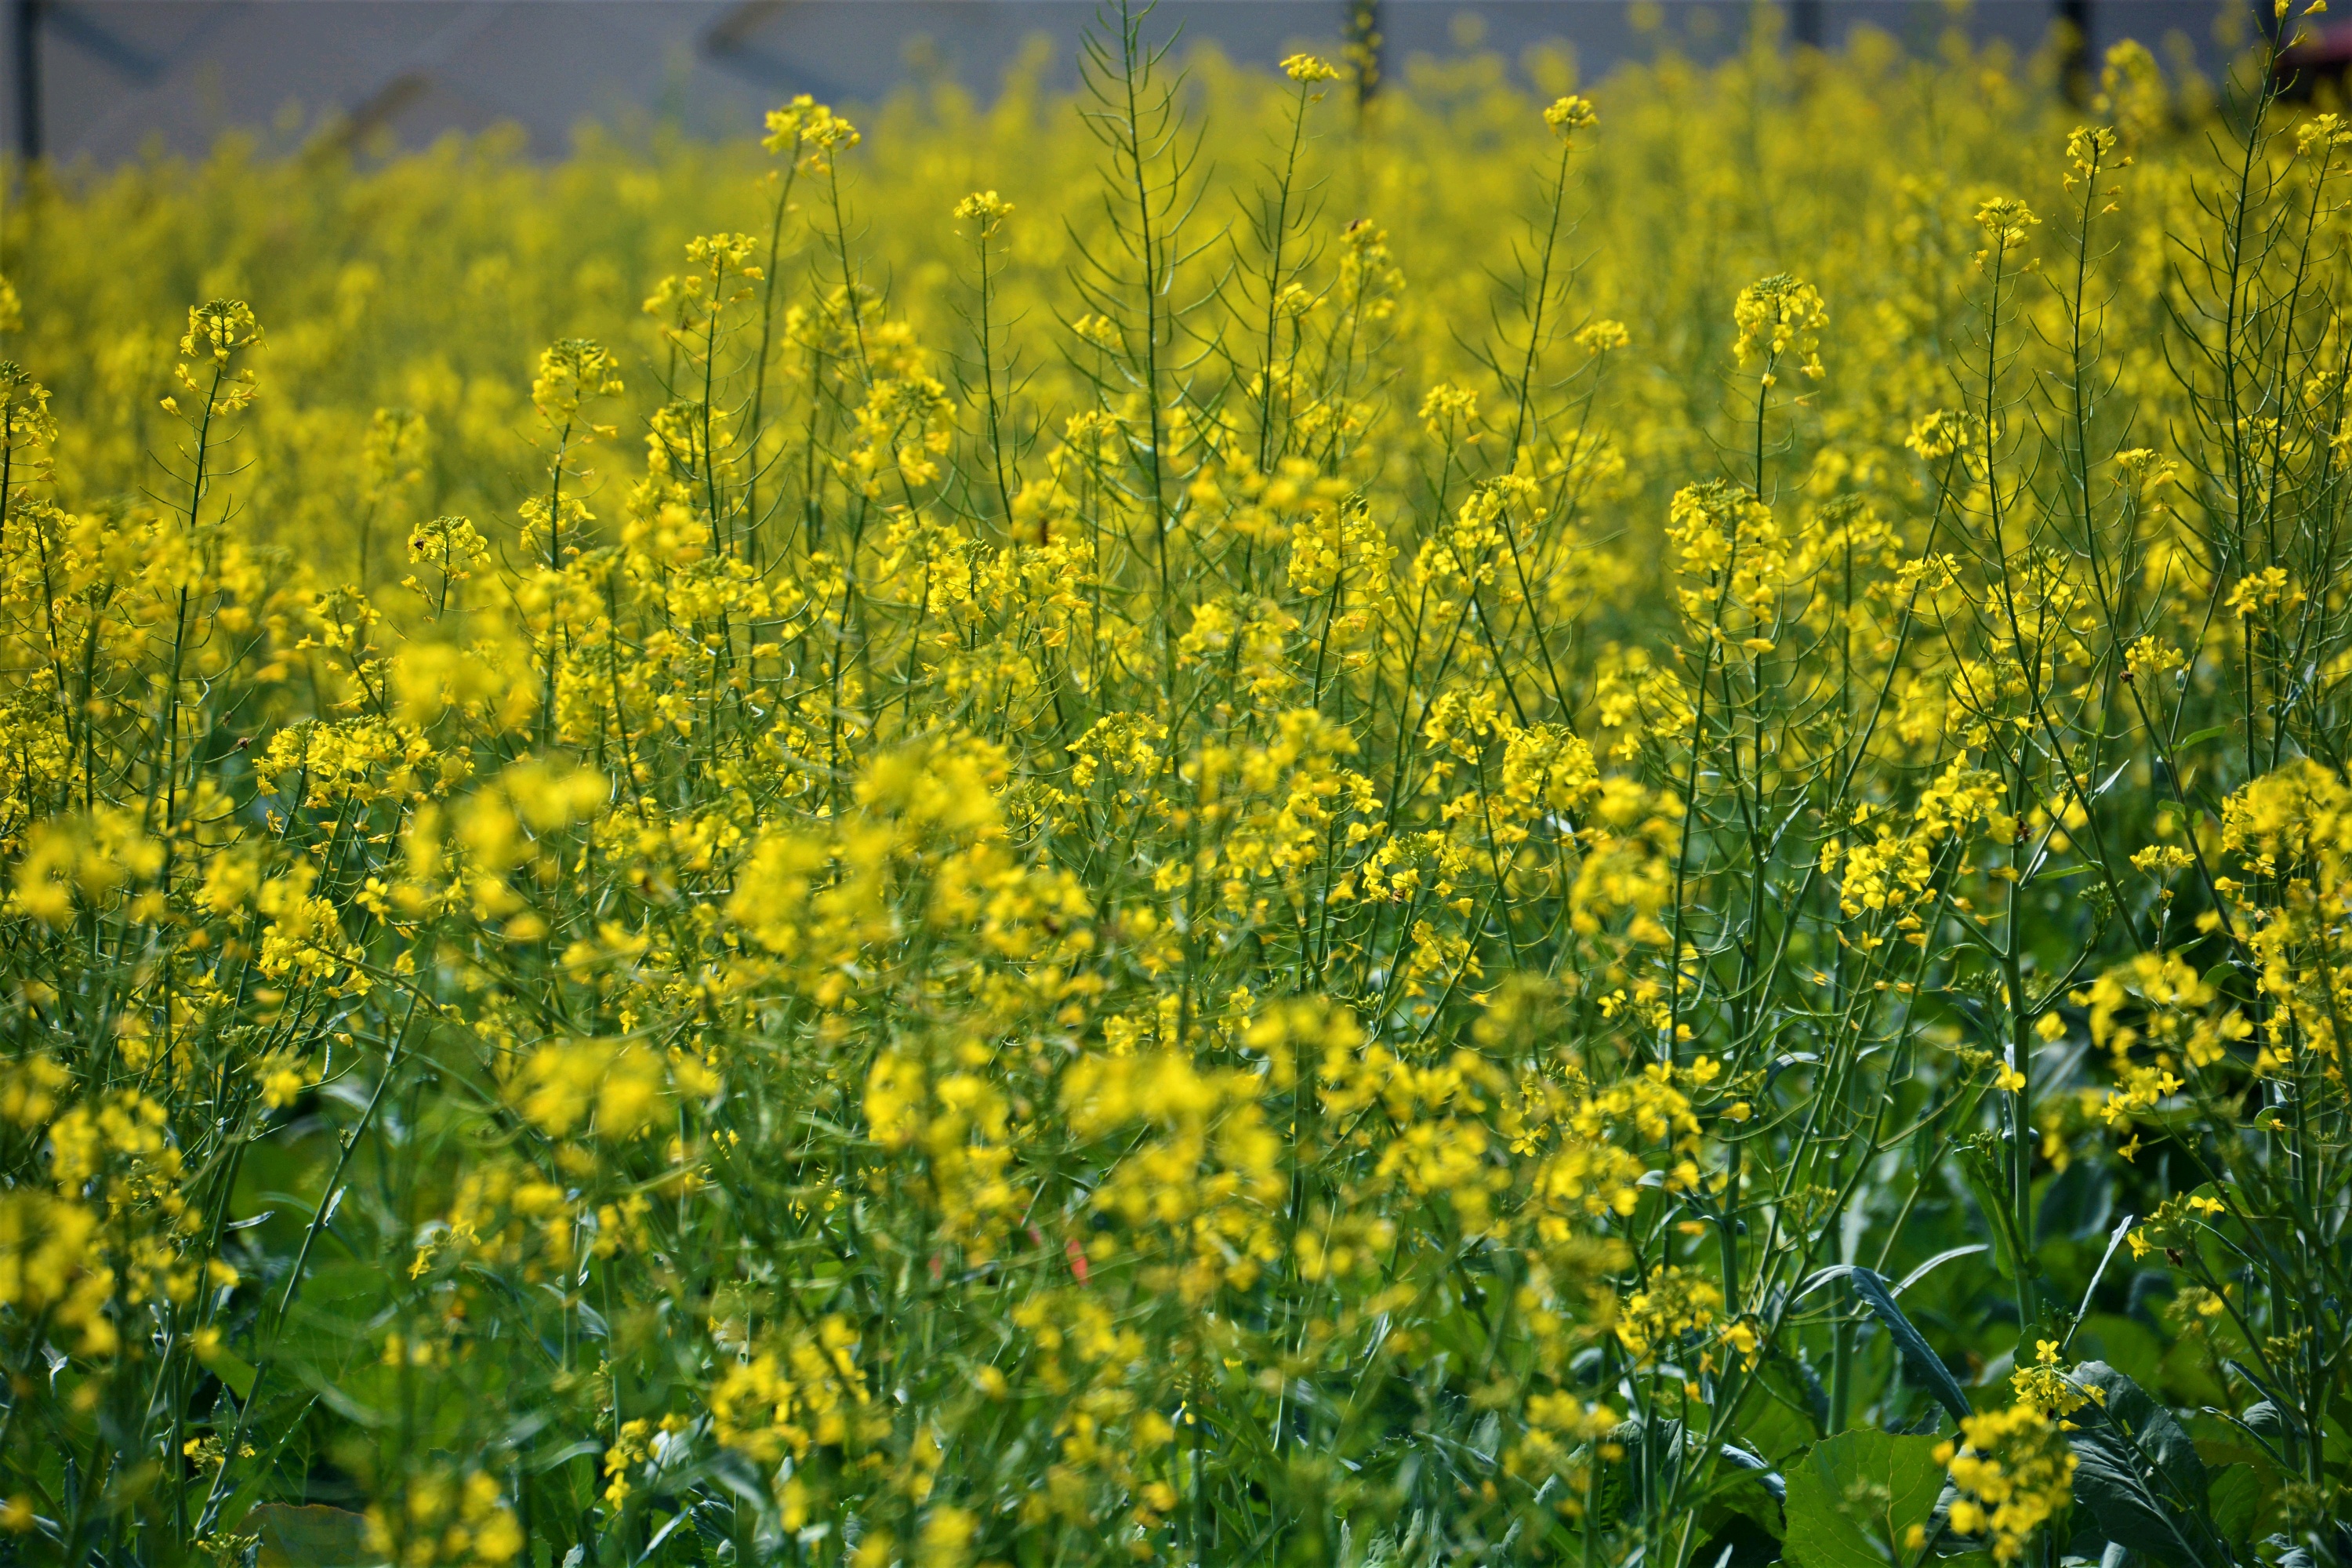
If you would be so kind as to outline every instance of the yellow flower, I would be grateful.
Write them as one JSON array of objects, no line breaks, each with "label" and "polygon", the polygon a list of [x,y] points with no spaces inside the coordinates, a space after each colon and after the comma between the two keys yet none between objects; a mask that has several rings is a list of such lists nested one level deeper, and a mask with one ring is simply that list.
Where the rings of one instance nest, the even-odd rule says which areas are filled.
[{"label": "yellow flower", "polygon": [[1975,219],[1986,236],[1987,247],[1976,256],[1980,268],[1990,262],[2004,264],[2010,254],[2024,246],[2031,228],[2041,222],[2021,199],[2011,197],[1989,197],[1980,204]]},{"label": "yellow flower", "polygon": [[1686,1333],[1704,1332],[1713,1326],[1724,1302],[1720,1289],[1710,1281],[1670,1264],[1654,1267],[1643,1287],[1628,1297],[1621,1307],[1614,1331],[1621,1343],[1638,1363],[1646,1363],[1668,1350]]},{"label": "yellow flower", "polygon": [[2051,1415],[2035,1403],[2021,1402],[2005,1410],[1971,1415],[1963,1420],[1960,1439],[1939,1445],[1937,1457],[1948,1467],[1951,1484],[1958,1492],[1948,1513],[1951,1529],[1962,1536],[1983,1536],[1995,1562],[2006,1564],[2021,1559],[2033,1536],[2071,1508],[2075,1458]]},{"label": "yellow flower", "polygon": [[1544,121],[1563,142],[1572,142],[1577,132],[1590,129],[1598,123],[1598,113],[1591,102],[1582,96],[1571,94],[1559,98],[1543,110]]},{"label": "yellow flower", "polygon": [[1802,372],[1816,380],[1825,374],[1818,354],[1819,331],[1828,323],[1827,307],[1815,286],[1786,274],[1775,274],[1749,285],[1738,295],[1733,312],[1738,333],[1733,351],[1741,364],[1762,359],[1769,384],[1773,368],[1787,354],[1798,355]]},{"label": "yellow flower", "polygon": [[953,216],[960,220],[977,224],[980,236],[984,237],[995,233],[1014,209],[1013,204],[1001,198],[993,189],[971,194],[961,199],[953,208]]}]

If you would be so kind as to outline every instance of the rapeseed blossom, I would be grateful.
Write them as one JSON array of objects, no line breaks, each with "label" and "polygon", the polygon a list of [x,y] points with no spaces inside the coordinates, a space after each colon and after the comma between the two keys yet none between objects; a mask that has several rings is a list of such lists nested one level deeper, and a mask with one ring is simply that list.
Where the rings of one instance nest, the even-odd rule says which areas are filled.
[{"label": "rapeseed blossom", "polygon": [[[1771,44],[1580,80],[1566,57],[1386,72],[1369,12],[1329,53],[1176,74],[1141,16],[1118,7],[1089,41],[1076,102],[1022,76],[985,111],[942,89],[847,118],[802,95],[730,147],[587,142],[562,164],[522,163],[493,138],[362,166],[320,155],[26,178],[0,316],[0,1524],[10,1562],[205,1563],[329,1552],[400,1564],[1238,1563],[1808,1563],[1821,1541],[2023,1558],[2144,1540],[2109,1476],[2116,1420],[2210,1478],[2151,1503],[2211,1568],[2326,1551],[2341,1525],[2344,1288],[2326,1205],[2345,1186],[2347,826],[2346,125],[2265,54],[2217,85],[2122,44],[2093,73],[1958,42],[1919,60],[1864,28],[1839,53]],[[1934,1457],[1951,1486],[1940,1516],[1886,1488]]]}]

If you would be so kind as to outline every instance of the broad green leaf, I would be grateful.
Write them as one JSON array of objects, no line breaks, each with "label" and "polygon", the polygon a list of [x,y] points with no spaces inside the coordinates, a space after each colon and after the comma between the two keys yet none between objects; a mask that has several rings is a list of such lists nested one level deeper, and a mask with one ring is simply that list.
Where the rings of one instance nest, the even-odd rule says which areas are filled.
[{"label": "broad green leaf", "polygon": [[2230,1398],[2227,1389],[2212,1371],[2210,1343],[2187,1336],[2173,1342],[2165,1351],[2160,1365],[2159,1385],[2169,1397],[2185,1405],[2222,1404]]},{"label": "broad green leaf", "polygon": [[2093,1514],[2103,1535],[2114,1544],[2162,1560],[2181,1568],[2192,1568],[2200,1561],[2192,1544],[2195,1528],[2185,1516],[2158,1499],[2148,1482],[2149,1468],[2140,1465],[2113,1430],[2103,1426],[2084,1428],[2069,1435],[2078,1462],[2073,1486],[2075,1501]]},{"label": "broad green leaf", "polygon": [[2213,1473],[2208,1489],[2208,1513],[2216,1530],[2235,1546],[2242,1549],[2260,1534],[2271,1498],[2277,1490],[2277,1477],[2261,1463],[2233,1463]]},{"label": "broad green leaf", "polygon": [[1748,1384],[1731,1428],[1762,1458],[1778,1464],[1821,1436],[1796,1374],[1775,1355],[1762,1362]]},{"label": "broad green leaf", "polygon": [[1724,1514],[1737,1514],[1752,1521],[1777,1542],[1784,1537],[1785,1481],[1782,1476],[1755,1454],[1735,1444],[1723,1444],[1717,1451],[1725,1463],[1717,1468],[1706,1508],[1703,1510],[1702,1524],[1711,1534],[1722,1526]]},{"label": "broad green leaf", "polygon": [[2074,1162],[2048,1182],[2036,1206],[2036,1232],[2042,1239],[2063,1238],[2080,1241],[2105,1240],[2114,1206],[2114,1177],[2104,1166],[2089,1162]]},{"label": "broad green leaf", "polygon": [[246,1516],[246,1528],[258,1536],[257,1568],[352,1568],[376,1561],[367,1549],[366,1520],[362,1514],[325,1506],[298,1506],[272,1503],[257,1505]]},{"label": "broad green leaf", "polygon": [[257,1373],[253,1365],[225,1344],[216,1342],[209,1345],[198,1344],[195,1348],[196,1360],[233,1392],[241,1403],[251,1397]]},{"label": "broad green leaf", "polygon": [[2206,1498],[2206,1469],[2177,1420],[2134,1382],[2103,1363],[2087,1361],[2074,1370],[2074,1381],[2100,1392],[2104,1402],[2074,1412],[2077,1427],[2068,1435],[2078,1462],[2073,1488],[2077,1503],[2090,1510],[2107,1541],[2183,1568],[2195,1568],[2204,1560],[2198,1544],[2207,1534],[2196,1512]]},{"label": "broad green leaf", "polygon": [[2084,1320],[2074,1342],[2077,1354],[2104,1361],[2147,1387],[2160,1383],[2164,1342],[2151,1330],[2133,1319],[2116,1313],[2095,1313]]},{"label": "broad green leaf", "polygon": [[1782,1505],[1757,1471],[1732,1470],[1727,1479],[1720,1478],[1698,1510],[1701,1535],[1711,1538],[1738,1531],[1734,1520],[1744,1520],[1774,1544],[1781,1541],[1785,1528]]},{"label": "broad green leaf", "polygon": [[2205,1496],[2206,1472],[2194,1445],[2173,1414],[2129,1377],[2100,1361],[2086,1361],[2077,1365],[2072,1375],[2077,1384],[2102,1391],[2105,1422],[2129,1434],[2139,1454],[2161,1472],[2160,1488],[2171,1502],[2191,1502]]},{"label": "broad green leaf", "polygon": [[1874,1430],[1843,1432],[1816,1445],[1789,1468],[1785,1549],[1798,1568],[1883,1568],[1906,1560],[1906,1538],[1912,1527],[1927,1524],[1946,1479],[1944,1467],[1934,1458],[1939,1440],[1932,1436],[1902,1436]]}]

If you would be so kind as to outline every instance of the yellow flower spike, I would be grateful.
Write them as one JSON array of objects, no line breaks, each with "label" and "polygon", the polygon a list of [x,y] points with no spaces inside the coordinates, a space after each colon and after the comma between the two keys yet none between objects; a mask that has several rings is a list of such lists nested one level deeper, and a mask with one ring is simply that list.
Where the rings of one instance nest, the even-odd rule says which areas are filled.
[{"label": "yellow flower spike", "polygon": [[1544,122],[1563,143],[1571,143],[1577,133],[1596,126],[1599,118],[1597,110],[1590,100],[1579,95],[1568,95],[1559,99],[1543,110]]},{"label": "yellow flower spike", "polygon": [[1643,1287],[1625,1299],[1614,1330],[1621,1345],[1642,1364],[1649,1363],[1685,1334],[1708,1331],[1724,1303],[1718,1286],[1677,1266],[1663,1265],[1654,1268]]},{"label": "yellow flower spike", "polygon": [[2021,198],[2010,197],[1989,197],[1980,203],[1975,219],[1987,239],[1986,248],[1977,254],[1977,263],[1981,269],[1990,265],[2005,265],[2011,255],[2023,248],[2032,228],[2042,222]]},{"label": "yellow flower spike", "polygon": [[993,189],[971,194],[959,200],[952,211],[957,219],[977,225],[977,234],[983,238],[999,231],[1014,208],[1013,204],[1001,198]]},{"label": "yellow flower spike", "polygon": [[1959,1494],[1948,1511],[1950,1528],[1962,1536],[1981,1536],[1997,1563],[2020,1561],[2033,1537],[2070,1509],[2076,1460],[2053,1416],[2035,1403],[2021,1402],[2005,1410],[1967,1416],[1959,1442],[1939,1445],[1937,1458],[1948,1467],[1950,1482]]},{"label": "yellow flower spike", "polygon": [[1590,322],[1576,332],[1573,341],[1588,353],[1598,355],[1623,349],[1631,344],[1632,333],[1621,321],[1604,319]]},{"label": "yellow flower spike", "polygon": [[179,352],[189,358],[207,357],[216,364],[226,365],[236,352],[259,344],[263,335],[251,307],[242,300],[222,299],[189,308],[187,328],[180,342]]},{"label": "yellow flower spike", "polygon": [[1816,287],[1788,274],[1776,274],[1745,287],[1735,300],[1733,317],[1738,331],[1733,352],[1739,363],[1764,361],[1768,378],[1772,365],[1787,355],[1796,354],[1806,375],[1817,379],[1824,374],[1818,353],[1819,332],[1829,321],[1827,307]]},{"label": "yellow flower spike", "polygon": [[624,389],[616,357],[592,339],[572,338],[560,341],[542,352],[530,394],[532,404],[551,427],[566,429],[577,421],[583,405],[594,399],[619,395]]}]

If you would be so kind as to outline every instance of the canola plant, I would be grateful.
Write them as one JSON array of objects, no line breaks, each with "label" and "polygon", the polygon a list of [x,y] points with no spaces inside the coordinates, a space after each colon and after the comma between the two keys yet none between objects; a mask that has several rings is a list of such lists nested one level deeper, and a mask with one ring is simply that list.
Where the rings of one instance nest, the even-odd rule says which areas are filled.
[{"label": "canola plant", "polygon": [[0,1559],[34,1564],[968,1565],[1579,1563],[1583,1568],[2344,1567],[2352,1454],[2352,1125],[2341,1037],[2352,870],[2350,124],[2274,65],[2315,2],[2218,83],[2124,44],[2074,106],[2053,62],[1961,44],[1674,56],[1579,87],[1566,56],[1423,67],[1370,93],[1364,63],[1179,61],[1115,0],[1067,99],[1019,77],[985,110],[942,89],[854,124],[803,98],[734,146],[595,140],[545,165],[496,137],[368,161],[330,152],[13,175],[0,363]]}]

